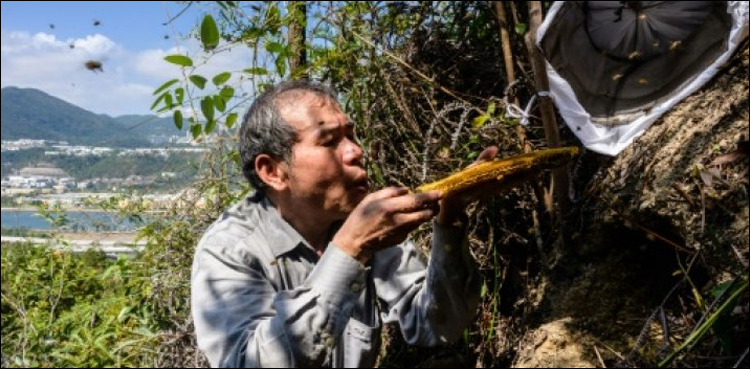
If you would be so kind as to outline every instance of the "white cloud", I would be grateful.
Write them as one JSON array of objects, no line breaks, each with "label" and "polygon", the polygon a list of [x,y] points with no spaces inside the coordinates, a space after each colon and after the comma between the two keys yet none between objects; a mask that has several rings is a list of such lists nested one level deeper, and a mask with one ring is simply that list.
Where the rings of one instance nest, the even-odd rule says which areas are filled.
[{"label": "white cloud", "polygon": [[[1,87],[10,86],[36,88],[66,101],[94,112],[116,116],[126,114],[147,114],[154,99],[152,91],[170,78],[181,78],[180,68],[163,60],[164,56],[177,53],[190,55],[198,67],[195,71],[210,80],[215,75],[224,71],[240,71],[250,65],[252,52],[247,49],[237,49],[212,56],[206,65],[202,63],[199,45],[194,41],[188,41],[181,51],[175,48],[169,50],[159,49],[136,51],[127,50],[102,34],[89,35],[84,38],[60,40],[53,35],[45,33],[33,34],[2,30],[1,65]],[[103,72],[88,70],[84,64],[91,59],[102,63]],[[238,82],[238,73],[234,73],[230,83]]]}]

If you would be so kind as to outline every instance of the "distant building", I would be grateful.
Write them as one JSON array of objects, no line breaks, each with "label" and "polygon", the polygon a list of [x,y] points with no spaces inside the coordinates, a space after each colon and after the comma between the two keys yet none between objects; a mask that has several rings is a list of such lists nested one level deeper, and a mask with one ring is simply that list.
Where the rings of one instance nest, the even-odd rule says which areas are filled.
[{"label": "distant building", "polygon": [[46,163],[42,163],[34,167],[26,167],[20,170],[17,175],[12,175],[3,180],[2,187],[5,188],[11,187],[18,188],[25,188],[42,189],[55,187],[59,191],[63,191],[75,187],[75,181],[63,170]]},{"label": "distant building", "polygon": [[56,179],[61,178],[70,177],[65,171],[59,168],[55,167],[50,164],[41,163],[34,167],[25,167],[19,172],[19,176],[28,178],[35,177],[46,177],[46,179]]}]

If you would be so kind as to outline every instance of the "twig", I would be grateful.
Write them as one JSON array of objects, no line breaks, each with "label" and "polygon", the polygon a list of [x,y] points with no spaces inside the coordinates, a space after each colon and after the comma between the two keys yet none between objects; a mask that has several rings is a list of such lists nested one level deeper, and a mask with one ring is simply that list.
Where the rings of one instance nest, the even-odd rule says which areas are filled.
[{"label": "twig", "polygon": [[695,203],[694,202],[690,197],[677,183],[673,183],[671,187],[684,199],[686,200],[691,207],[695,207]]},{"label": "twig", "polygon": [[381,52],[403,66],[410,71],[436,87],[441,91],[459,101],[471,106],[482,115],[488,114],[480,108],[473,105],[464,99],[460,97],[454,92],[443,86],[433,79],[418,70],[394,54],[387,50],[380,48],[369,40],[368,40],[355,31],[351,30],[352,34],[373,48]]},{"label": "twig", "polygon": [[[530,1],[529,6],[530,29],[526,36],[526,45],[533,68],[536,92],[549,91],[549,81],[546,70],[545,62],[539,50],[536,46],[536,33],[542,22],[542,6],[540,1]],[[555,116],[553,104],[550,97],[539,95],[539,103],[545,135],[549,147],[561,147],[559,132]],[[551,171],[555,188],[555,196],[558,202],[558,207],[557,214],[565,214],[569,205],[568,178],[567,172],[565,168],[557,168]],[[558,219],[555,212],[551,212],[552,219]]]},{"label": "twig", "polygon": [[616,356],[622,361],[626,361],[625,357],[621,356],[623,355],[621,354],[606,344],[602,342],[597,342]]},{"label": "twig", "polygon": [[673,247],[677,250],[686,253],[695,255],[696,251],[680,245],[673,241],[641,225],[625,215],[611,205],[605,201],[603,204],[608,208],[614,212],[619,216],[625,221],[629,223],[633,226],[643,231],[648,235],[664,242]]},{"label": "twig", "polygon": [[650,323],[652,322],[659,310],[663,310],[663,307],[672,295],[687,279],[687,277],[694,264],[697,259],[698,254],[694,254],[686,269],[683,270],[683,278],[675,284],[672,288],[662,300],[658,307],[654,310],[650,316],[646,321],[637,340],[632,349],[627,356],[627,360],[623,358],[622,361],[631,361],[636,352],[642,345],[647,335]]},{"label": "twig", "polygon": [[701,234],[703,234],[705,230],[706,220],[706,211],[705,194],[703,190],[703,188],[700,189],[701,199]]},{"label": "twig", "polygon": [[735,245],[731,245],[732,249],[734,252],[740,263],[743,267],[743,268],[747,269],[749,265],[747,260],[744,259],[741,253],[736,247]]},{"label": "twig", "polygon": [[603,368],[607,368],[606,364],[605,364],[599,351],[595,344],[594,346],[594,350],[600,363],[602,367]]},{"label": "twig", "polygon": [[750,348],[746,348],[744,352],[740,357],[735,363],[733,366],[733,368],[738,368],[739,366],[744,360],[748,354]]},{"label": "twig", "polygon": [[165,26],[170,24],[180,16],[192,5],[193,1],[189,1],[185,7],[174,16],[162,24]]},{"label": "twig", "polygon": [[662,326],[664,343],[668,346],[670,345],[669,338],[670,334],[669,327],[665,312],[663,306],[659,306],[659,316]]},{"label": "twig", "polygon": [[699,327],[705,320],[708,315],[713,309],[716,305],[724,296],[727,292],[731,290],[734,285],[740,277],[738,276],[733,279],[725,289],[717,296],[697,323],[695,328],[690,332],[690,335],[693,335]]}]

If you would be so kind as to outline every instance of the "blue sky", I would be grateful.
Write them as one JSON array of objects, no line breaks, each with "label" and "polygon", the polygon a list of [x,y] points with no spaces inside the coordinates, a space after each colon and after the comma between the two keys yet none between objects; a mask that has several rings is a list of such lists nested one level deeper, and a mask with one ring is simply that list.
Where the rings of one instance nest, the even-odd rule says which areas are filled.
[{"label": "blue sky", "polygon": [[[13,2],[1,1],[2,31],[2,62],[1,85],[35,88],[91,111],[116,116],[127,114],[150,114],[148,109],[153,101],[152,91],[168,79],[180,77],[180,68],[164,61],[164,56],[179,53],[195,57],[200,54],[196,40],[184,38],[202,18],[204,11],[194,6],[166,27],[165,22],[185,7],[178,2],[146,1],[135,2],[23,1]],[[209,77],[221,71],[242,69],[249,51],[241,51],[215,56],[197,72]],[[85,68],[85,63],[90,60],[101,61],[104,72],[93,72]]]}]

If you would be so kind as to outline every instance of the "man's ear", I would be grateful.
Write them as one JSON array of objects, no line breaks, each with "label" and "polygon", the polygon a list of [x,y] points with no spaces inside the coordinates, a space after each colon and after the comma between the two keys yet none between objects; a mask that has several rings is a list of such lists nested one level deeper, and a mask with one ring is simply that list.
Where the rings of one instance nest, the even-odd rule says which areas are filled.
[{"label": "man's ear", "polygon": [[288,167],[287,163],[282,160],[278,160],[266,154],[260,154],[255,159],[255,168],[256,172],[262,181],[269,187],[277,191],[284,191],[288,186],[288,172],[287,174]]}]

